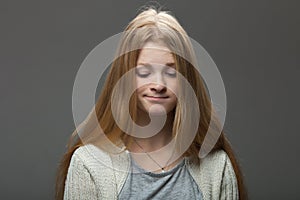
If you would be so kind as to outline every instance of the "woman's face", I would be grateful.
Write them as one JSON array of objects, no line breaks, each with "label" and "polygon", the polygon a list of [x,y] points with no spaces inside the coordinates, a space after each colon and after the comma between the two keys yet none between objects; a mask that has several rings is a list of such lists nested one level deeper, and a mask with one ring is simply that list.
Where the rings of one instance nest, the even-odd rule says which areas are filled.
[{"label": "woman's face", "polygon": [[[177,102],[177,98],[175,94],[177,91],[177,73],[175,69],[175,64],[173,56],[168,48],[162,45],[156,44],[158,43],[148,42],[144,46],[139,55],[137,63],[136,72],[137,93],[138,101],[138,109],[148,113],[151,106],[151,114],[157,114],[155,115],[163,114],[163,107],[165,110],[167,114],[176,107]],[[154,105],[162,105],[160,106],[153,106]]]}]

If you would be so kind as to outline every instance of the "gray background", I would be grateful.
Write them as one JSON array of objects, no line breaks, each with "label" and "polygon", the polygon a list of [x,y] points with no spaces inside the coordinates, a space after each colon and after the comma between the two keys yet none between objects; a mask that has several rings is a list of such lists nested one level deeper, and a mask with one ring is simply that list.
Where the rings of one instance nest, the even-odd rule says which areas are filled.
[{"label": "gray background", "polygon": [[[53,199],[55,170],[64,151],[69,136],[74,129],[71,106],[73,81],[81,63],[90,51],[103,40],[122,31],[146,1],[139,0],[109,1],[37,1],[10,1],[0,2],[0,66],[1,110],[0,114],[1,126],[1,160],[0,199]],[[223,78],[227,92],[228,108],[225,129],[242,165],[251,199],[300,199],[298,178],[300,178],[298,149],[299,131],[299,67],[300,23],[299,0],[250,0],[246,1],[234,0],[169,1],[159,1],[165,8],[170,9],[192,38],[198,41],[208,52],[217,64]]]}]

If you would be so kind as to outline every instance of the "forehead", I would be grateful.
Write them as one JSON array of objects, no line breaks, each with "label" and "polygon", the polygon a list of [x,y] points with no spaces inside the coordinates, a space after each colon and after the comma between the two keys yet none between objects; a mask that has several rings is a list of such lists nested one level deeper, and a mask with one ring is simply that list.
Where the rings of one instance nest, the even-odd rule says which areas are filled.
[{"label": "forehead", "polygon": [[155,63],[159,64],[174,63],[174,59],[172,54],[170,50],[167,47],[160,44],[155,43],[151,42],[149,42],[145,44],[140,53],[138,59],[138,63]]}]

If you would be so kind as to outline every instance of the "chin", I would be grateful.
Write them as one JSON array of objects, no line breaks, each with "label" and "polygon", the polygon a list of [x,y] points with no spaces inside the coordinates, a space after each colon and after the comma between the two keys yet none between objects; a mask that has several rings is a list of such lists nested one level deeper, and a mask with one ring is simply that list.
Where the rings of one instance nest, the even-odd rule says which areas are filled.
[{"label": "chin", "polygon": [[161,116],[166,115],[166,111],[163,109],[152,109],[152,110],[147,112],[150,114],[151,111],[151,115],[154,116]]},{"label": "chin", "polygon": [[150,112],[152,116],[161,116],[166,115],[175,110],[176,106],[164,106],[160,104],[149,104],[145,103],[147,104],[139,104],[138,109],[140,112],[141,110],[140,114],[148,114],[149,116]]},{"label": "chin", "polygon": [[166,115],[173,111],[175,109],[166,108],[160,105],[154,105],[150,107],[152,108],[151,109],[149,108],[148,110],[147,108],[147,113],[148,113],[154,116],[159,116]]}]

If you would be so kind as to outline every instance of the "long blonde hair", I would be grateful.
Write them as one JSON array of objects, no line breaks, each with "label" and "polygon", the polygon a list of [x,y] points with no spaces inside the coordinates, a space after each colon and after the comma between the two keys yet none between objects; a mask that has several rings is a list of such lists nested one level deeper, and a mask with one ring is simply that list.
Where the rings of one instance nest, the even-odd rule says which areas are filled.
[{"label": "long blonde hair", "polygon": [[[136,66],[140,51],[145,43],[149,41],[156,42],[163,42],[173,53],[176,69],[179,72],[183,75],[192,87],[196,96],[199,106],[200,114],[200,118],[197,131],[192,143],[184,153],[185,156],[189,156],[194,158],[195,162],[199,162],[198,154],[201,146],[206,135],[210,134],[211,138],[218,137],[217,142],[214,146],[212,151],[222,149],[228,154],[234,169],[237,179],[240,199],[247,199],[247,196],[242,174],[239,166],[232,149],[220,126],[207,93],[202,77],[192,64],[196,63],[193,49],[188,36],[185,31],[174,17],[167,12],[150,8],[143,11],[129,23],[120,42],[116,58],[113,62],[105,83],[94,109],[97,117],[97,123],[99,123],[104,133],[109,140],[118,146],[120,140],[127,145],[131,144],[132,138],[119,128],[116,123],[111,108],[111,98],[113,94],[113,90],[118,80],[127,72]],[[57,173],[55,199],[63,199],[64,187],[70,161],[74,151],[79,147],[83,145],[83,140],[92,143],[99,140],[99,134],[95,134],[95,122],[87,118],[71,135],[66,152],[61,161]],[[183,136],[177,134],[180,130],[184,128],[182,116],[189,116],[185,113],[192,113],[193,108],[186,103],[187,99],[184,95],[184,88],[179,94],[183,101],[177,104],[174,112],[173,135],[180,141]],[[137,117],[137,98],[134,92],[129,105],[130,114],[134,122]],[[119,98],[119,105],[128,106],[122,102],[123,98]],[[131,89],[129,88],[117,91],[122,93]],[[207,132],[210,124],[213,128],[211,132]],[[186,121],[193,120],[184,118]],[[126,84],[130,87],[133,84]],[[218,135],[221,130],[221,136]],[[118,95],[123,96],[119,92]],[[84,134],[81,133],[84,129]]]}]

